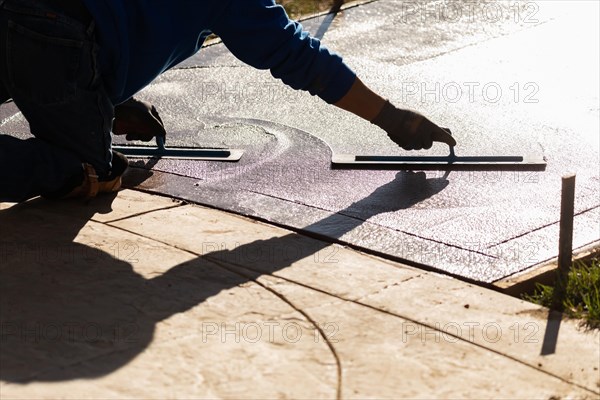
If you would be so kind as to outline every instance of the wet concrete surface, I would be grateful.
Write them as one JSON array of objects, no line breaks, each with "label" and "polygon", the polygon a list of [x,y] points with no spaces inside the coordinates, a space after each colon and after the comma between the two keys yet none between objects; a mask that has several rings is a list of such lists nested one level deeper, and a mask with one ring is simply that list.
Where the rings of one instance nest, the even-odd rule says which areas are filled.
[{"label": "wet concrete surface", "polygon": [[[443,126],[450,127],[458,140],[457,155],[544,155],[549,161],[544,172],[455,172],[343,171],[330,169],[331,153],[414,155],[397,148],[380,129],[304,93],[296,92],[273,80],[269,73],[244,66],[221,45],[213,45],[161,77],[139,95],[157,105],[169,133],[167,145],[244,148],[247,152],[238,164],[187,161],[137,162],[128,177],[128,184],[288,226],[470,280],[492,283],[556,256],[561,174],[577,171],[575,248],[600,240],[598,83],[598,4],[593,2],[463,3],[412,3],[383,0],[349,8],[334,18],[324,36],[325,43],[342,54],[365,82],[398,105],[419,110]],[[27,131],[23,120],[11,106],[1,108],[2,132],[17,134]],[[313,32],[320,32],[329,19],[320,16],[303,24]],[[437,145],[422,155],[448,155],[448,147]]]},{"label": "wet concrete surface", "polygon": [[[232,131],[261,127],[283,144],[268,156],[249,150],[237,164],[163,160],[155,163],[151,177],[145,170],[135,170],[129,174],[127,183],[149,191],[164,193],[272,222],[352,245],[398,259],[406,260],[426,268],[431,267],[449,274],[481,282],[493,282],[553,256],[555,252],[556,218],[527,207],[529,193],[519,193],[518,201],[523,207],[508,208],[515,194],[510,181],[486,182],[488,186],[497,191],[505,209],[494,208],[493,215],[484,199],[466,198],[461,192],[471,187],[477,174],[460,176],[455,173],[398,171],[351,171],[330,169],[330,151],[322,141],[305,132],[269,122],[256,120],[238,120],[229,124]],[[576,246],[580,246],[597,237],[598,207],[578,215],[575,237]],[[239,147],[238,143],[232,140],[231,147]],[[547,225],[547,230],[538,231]]]}]

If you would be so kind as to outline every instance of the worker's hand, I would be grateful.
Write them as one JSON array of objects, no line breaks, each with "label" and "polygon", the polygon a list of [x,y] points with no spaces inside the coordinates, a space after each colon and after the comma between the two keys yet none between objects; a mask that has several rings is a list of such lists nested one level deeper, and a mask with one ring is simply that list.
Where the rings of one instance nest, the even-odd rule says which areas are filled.
[{"label": "worker's hand", "polygon": [[456,141],[449,133],[432,122],[424,116],[414,111],[397,108],[387,100],[380,113],[371,122],[386,131],[389,137],[402,148],[406,150],[418,150],[431,148],[434,141],[445,143],[452,147],[456,145]]},{"label": "worker's hand", "polygon": [[155,107],[146,102],[132,98],[127,101],[115,107],[115,119],[113,125],[113,133],[116,135],[126,135],[126,140],[139,140],[147,142],[152,140],[154,137],[159,136],[166,137],[166,132],[163,123]]}]

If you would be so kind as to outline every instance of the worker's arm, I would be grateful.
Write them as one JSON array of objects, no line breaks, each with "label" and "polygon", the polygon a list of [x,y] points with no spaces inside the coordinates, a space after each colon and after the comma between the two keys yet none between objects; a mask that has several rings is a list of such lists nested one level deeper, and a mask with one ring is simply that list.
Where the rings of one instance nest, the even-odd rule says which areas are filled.
[{"label": "worker's arm", "polygon": [[240,0],[232,0],[221,21],[216,21],[213,30],[220,37],[231,52],[243,62],[260,69],[269,69],[273,76],[280,79],[292,88],[306,90],[327,102],[338,106],[370,121],[385,130],[393,141],[406,149],[430,148],[433,141],[442,141],[452,146],[456,143],[449,134],[420,114],[409,110],[398,109],[367,88],[344,62],[340,56],[330,51],[317,40],[304,31],[299,23],[290,20],[282,7],[271,0],[254,1]]},{"label": "worker's arm", "polygon": [[350,112],[368,121],[371,121],[377,117],[386,102],[387,101],[371,90],[357,77],[347,94],[334,104],[338,107]]},{"label": "worker's arm", "polygon": [[409,110],[397,108],[364,85],[357,77],[347,94],[334,104],[338,107],[350,112],[369,121],[383,129],[394,142],[405,149],[410,150],[429,149],[432,145],[433,141],[442,142],[452,146],[456,146],[456,141],[444,130],[417,112]]},{"label": "worker's arm", "polygon": [[334,103],[347,93],[355,80],[356,74],[343,62],[342,57],[326,48],[319,40],[309,35],[298,22],[290,20],[282,6],[276,4],[274,0],[231,0],[221,19],[214,21],[212,31],[220,37],[227,48],[240,60],[249,65],[259,69],[268,69],[275,78],[280,79],[287,85],[296,90],[304,90],[319,97],[327,103]]}]

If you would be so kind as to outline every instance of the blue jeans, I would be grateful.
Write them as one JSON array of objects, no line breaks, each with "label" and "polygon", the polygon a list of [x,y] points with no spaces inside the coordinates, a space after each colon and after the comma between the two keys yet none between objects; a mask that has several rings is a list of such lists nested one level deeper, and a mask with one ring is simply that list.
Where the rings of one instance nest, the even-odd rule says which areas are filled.
[{"label": "blue jeans", "polygon": [[83,22],[51,8],[52,0],[0,0],[0,104],[11,97],[29,124],[34,138],[22,140],[3,134],[0,125],[0,201],[20,202],[39,195],[50,197],[61,197],[83,182],[82,162],[92,164],[101,179],[109,174],[112,160],[111,145],[111,131],[115,108],[106,93],[96,61],[98,48],[94,39],[94,23],[90,21]]}]

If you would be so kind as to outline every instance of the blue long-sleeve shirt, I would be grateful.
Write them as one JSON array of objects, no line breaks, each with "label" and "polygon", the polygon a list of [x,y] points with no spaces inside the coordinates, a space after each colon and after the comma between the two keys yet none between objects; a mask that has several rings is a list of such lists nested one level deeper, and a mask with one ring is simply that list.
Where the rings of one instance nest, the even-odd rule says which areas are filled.
[{"label": "blue long-sleeve shirt", "polygon": [[355,79],[355,75],[342,60],[340,56],[330,51],[316,39],[309,36],[299,23],[290,20],[282,7],[275,4],[273,0],[84,0],[97,25],[97,39],[100,45],[100,64],[106,87],[115,105],[123,102],[147,85],[159,75],[199,51],[206,37],[211,33],[217,34],[229,50],[243,62],[260,69],[269,69],[273,76],[295,89],[306,90],[329,103],[337,102],[347,93]]}]

